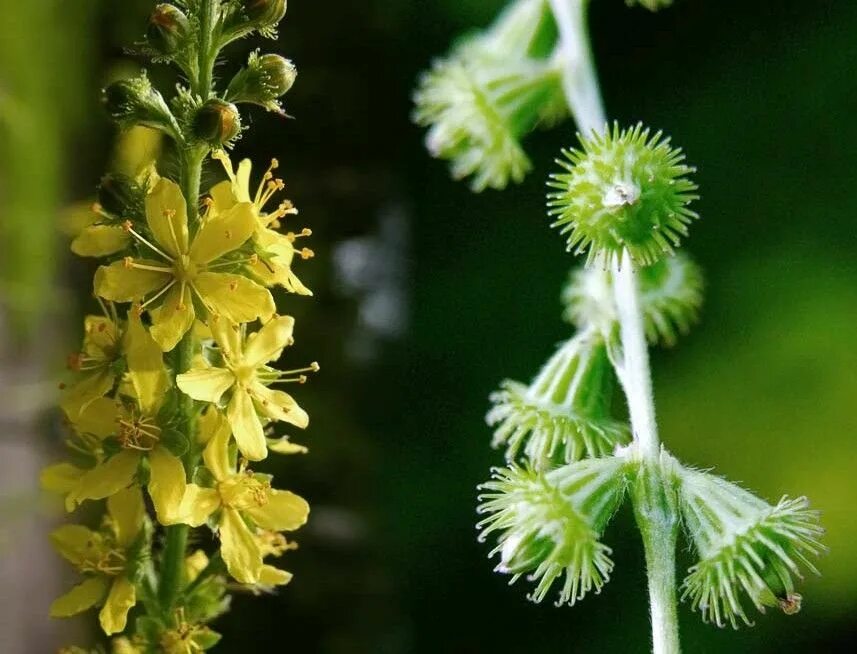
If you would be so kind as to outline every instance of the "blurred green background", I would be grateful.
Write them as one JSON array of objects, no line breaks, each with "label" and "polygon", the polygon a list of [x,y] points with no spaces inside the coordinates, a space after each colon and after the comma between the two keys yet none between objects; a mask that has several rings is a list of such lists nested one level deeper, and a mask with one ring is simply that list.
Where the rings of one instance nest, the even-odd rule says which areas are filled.
[{"label": "blurred green background", "polygon": [[[648,631],[641,545],[625,510],[606,533],[617,563],[613,581],[573,609],[529,605],[524,582],[508,589],[474,535],[475,487],[500,460],[483,420],[488,395],[502,377],[528,379],[569,329],[560,319],[559,290],[572,261],[543,214],[544,181],[558,148],[575,142],[570,123],[526,141],[536,169],[520,187],[477,195],[449,179],[444,163],[430,160],[410,119],[410,94],[417,74],[463,30],[488,23],[504,3],[500,0],[293,2],[277,43],[240,43],[221,72],[226,78],[248,50],[261,46],[293,58],[301,74],[285,105],[295,121],[250,111],[251,129],[235,150],[261,163],[275,155],[318,255],[297,270],[316,298],[285,298],[280,309],[298,316],[296,360],[319,359],[323,371],[298,393],[314,421],[303,439],[311,454],[272,465],[285,485],[310,499],[314,514],[284,563],[296,580],[273,598],[238,597],[218,628],[225,636],[222,652],[646,652]],[[857,412],[857,192],[857,4],[849,0],[726,3],[713,0],[683,0],[655,15],[614,0],[592,0],[591,32],[608,113],[623,123],[641,121],[669,132],[697,167],[702,197],[688,247],[708,273],[707,303],[701,324],[673,350],[654,353],[655,385],[662,435],[672,450],[689,463],[711,467],[772,499],[805,493],[823,513],[830,553],[819,562],[823,577],[806,580],[804,610],[794,618],[771,613],[740,633],[705,626],[685,606],[680,615],[687,652],[847,652],[857,636]],[[1,0],[0,5],[0,576],[0,652],[48,652],[60,642],[85,641],[85,622],[72,628],[47,621],[47,604],[70,577],[43,543],[48,527],[63,517],[38,498],[36,468],[56,455],[60,433],[52,406],[64,352],[74,350],[90,289],[91,264],[72,259],[59,229],[64,207],[89,197],[109,157],[113,132],[97,104],[98,88],[127,59],[122,48],[140,36],[152,3],[147,0],[36,0],[26,3]]]}]

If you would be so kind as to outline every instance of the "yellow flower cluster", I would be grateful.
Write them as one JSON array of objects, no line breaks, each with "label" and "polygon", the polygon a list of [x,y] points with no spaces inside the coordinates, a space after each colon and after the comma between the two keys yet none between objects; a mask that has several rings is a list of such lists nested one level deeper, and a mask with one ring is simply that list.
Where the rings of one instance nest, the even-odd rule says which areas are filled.
[{"label": "yellow flower cluster", "polygon": [[[158,566],[166,565],[154,530],[173,525],[208,526],[219,540],[219,551],[209,556],[200,551],[187,558],[183,575],[185,592],[208,592],[216,605],[225,585],[215,593],[203,583],[206,578],[228,575],[254,592],[289,583],[292,575],[263,561],[293,548],[280,532],[293,531],[305,523],[310,507],[299,495],[272,487],[270,476],[251,471],[248,465],[266,458],[270,451],[287,454],[306,451],[286,438],[272,438],[271,424],[282,421],[304,429],[310,418],[291,395],[275,386],[306,381],[306,373],[318,371],[318,363],[283,372],[272,367],[293,340],[294,318],[278,315],[270,289],[278,286],[293,294],[312,295],[291,269],[295,257],[310,258],[313,252],[294,243],[310,231],[278,232],[285,218],[298,212],[288,200],[268,210],[267,206],[284,182],[274,177],[275,160],[253,193],[250,189],[251,161],[243,160],[235,171],[226,153],[217,150],[212,157],[223,165],[227,178],[201,199],[199,216],[188,216],[189,206],[179,185],[146,167],[135,181],[143,211],[122,216],[96,205],[94,218],[73,240],[75,253],[110,259],[95,272],[94,291],[104,315],[86,317],[82,350],[68,359],[75,380],[64,389],[61,405],[69,426],[68,459],[43,470],[42,486],[63,496],[68,512],[90,500],[106,500],[106,511],[97,530],[78,525],[62,526],[51,535],[57,551],[82,573],[83,581],[53,603],[51,615],[64,618],[100,605],[100,623],[107,636],[126,632],[129,611],[139,602],[157,601]],[[121,651],[150,651],[138,643],[156,640],[156,651],[202,651],[200,644],[216,637],[199,619],[187,620],[181,600],[166,609],[176,616],[154,635],[149,627],[114,642]],[[191,364],[180,369],[178,350],[189,345]],[[198,649],[181,649],[196,640]]]}]

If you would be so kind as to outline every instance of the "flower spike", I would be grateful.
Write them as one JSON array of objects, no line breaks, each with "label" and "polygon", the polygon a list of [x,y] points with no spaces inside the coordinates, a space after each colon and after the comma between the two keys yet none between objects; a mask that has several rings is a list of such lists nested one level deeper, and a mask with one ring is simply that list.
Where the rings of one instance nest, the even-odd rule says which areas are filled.
[{"label": "flower spike", "polygon": [[501,389],[490,396],[494,405],[486,417],[487,424],[495,427],[493,442],[495,448],[505,444],[507,460],[514,460],[521,454],[526,456],[536,468],[548,467],[554,462],[570,463],[585,457],[605,456],[628,438],[627,427],[610,416],[609,400],[613,384],[613,377],[603,338],[592,329],[570,339],[560,347],[529,386],[510,380],[503,382]]},{"label": "flower spike", "polygon": [[636,265],[647,266],[661,259],[679,245],[681,237],[687,236],[687,225],[699,216],[687,207],[695,199],[697,186],[687,176],[695,170],[685,164],[682,150],[672,148],[660,131],[653,135],[640,122],[633,128],[621,130],[615,122],[612,131],[606,126],[603,132],[580,138],[581,149],[563,150],[564,159],[556,161],[566,172],[551,175],[547,185],[557,190],[548,195],[549,215],[557,217],[552,225],[567,237],[568,249],[576,254],[587,252],[587,264],[599,260],[606,268],[627,250]]},{"label": "flower spike", "polygon": [[682,599],[689,599],[694,609],[699,609],[705,620],[722,626],[727,622],[736,629],[740,621],[752,625],[739,597],[742,590],[761,613],[768,606],[778,607],[788,614],[798,612],[802,596],[795,592],[794,578],[801,578],[800,565],[817,574],[817,570],[808,557],[820,554],[825,549],[819,540],[824,531],[819,524],[819,512],[809,509],[806,497],[791,499],[783,497],[774,507],[735,484],[713,475],[677,466],[681,510],[685,525],[701,558],[690,570],[684,582]]},{"label": "flower spike", "polygon": [[536,583],[536,589],[527,597],[537,603],[543,600],[556,580],[564,575],[556,606],[564,604],[572,605],[592,589],[597,593],[609,578],[614,565],[609,557],[611,549],[599,541],[600,536],[622,499],[627,482],[623,459],[612,457],[577,462],[546,473],[516,466],[494,470],[491,480],[482,485],[478,513],[490,515],[477,523],[482,542],[493,532],[500,532],[497,545],[488,556],[501,555],[501,561],[494,570],[512,575],[511,584],[528,572],[528,579]]}]

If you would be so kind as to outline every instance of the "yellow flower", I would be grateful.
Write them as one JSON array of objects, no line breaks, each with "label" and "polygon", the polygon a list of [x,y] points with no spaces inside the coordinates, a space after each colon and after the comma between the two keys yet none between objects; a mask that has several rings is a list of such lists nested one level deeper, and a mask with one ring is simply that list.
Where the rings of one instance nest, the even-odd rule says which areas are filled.
[{"label": "yellow flower", "polygon": [[[71,487],[66,500],[68,508],[85,501],[108,497],[132,484],[137,474],[140,463],[144,458],[148,461],[149,473],[148,490],[156,510],[159,522],[166,524],[175,524],[186,484],[186,478],[183,464],[162,442],[162,429],[158,422],[157,416],[169,386],[169,379],[164,366],[160,349],[147,333],[132,309],[129,319],[129,333],[143,332],[140,336],[130,341],[126,351],[129,368],[128,376],[135,395],[133,404],[101,398],[91,403],[76,422],[75,428],[102,441],[114,435],[120,448],[119,452],[97,461],[95,466],[82,472]],[[59,470],[54,466],[50,480],[60,479],[53,486],[60,486],[63,477],[72,480],[77,472],[69,469]]]},{"label": "yellow flower", "polygon": [[312,231],[305,227],[299,233],[289,232],[283,235],[275,230],[286,215],[297,215],[297,210],[289,200],[280,203],[274,211],[266,213],[265,207],[275,193],[284,189],[283,180],[273,177],[273,172],[279,165],[275,158],[262,178],[255,194],[251,195],[250,178],[252,165],[249,159],[241,160],[236,173],[227,154],[221,150],[212,154],[213,158],[221,161],[229,179],[214,186],[210,191],[213,210],[218,213],[227,211],[237,203],[251,202],[257,223],[254,239],[257,248],[263,253],[259,261],[250,266],[250,270],[267,286],[279,285],[290,292],[303,295],[312,295],[311,291],[305,287],[291,269],[295,254],[306,260],[314,255],[309,248],[296,249],[294,243],[297,238],[310,236]]},{"label": "yellow flower", "polygon": [[104,316],[91,315],[86,317],[84,322],[85,330],[82,351],[69,357],[68,366],[72,371],[79,373],[77,382],[64,391],[61,401],[61,405],[66,414],[72,421],[93,401],[107,394],[114,387],[117,377],[117,364],[123,357],[123,339],[126,346],[135,346],[131,341],[139,338],[139,332],[130,330],[124,334],[125,327],[116,314],[112,304],[107,304]]},{"label": "yellow flower", "polygon": [[176,377],[177,386],[186,394],[199,401],[218,403],[227,391],[231,391],[226,407],[226,414],[240,451],[248,460],[261,460],[267,456],[267,446],[262,420],[282,420],[301,428],[307,427],[309,417],[291,396],[284,392],[269,388],[273,383],[303,382],[307,378],[301,373],[319,370],[316,362],[305,368],[287,371],[277,371],[264,364],[278,359],[284,347],[293,343],[294,318],[287,316],[279,316],[271,320],[258,331],[245,338],[239,326],[224,319],[212,320],[210,324],[212,334],[220,349],[224,367],[196,367]]},{"label": "yellow flower", "polygon": [[93,531],[79,525],[65,525],[52,533],[51,538],[56,550],[84,575],[84,580],[52,604],[50,611],[51,617],[69,617],[103,603],[99,618],[104,632],[109,635],[121,632],[125,629],[128,611],[136,604],[136,589],[130,577],[133,573],[134,562],[131,555],[137,540],[143,529],[145,509],[140,489],[132,488],[115,493],[107,500],[108,521],[100,531]]},{"label": "yellow flower", "polygon": [[251,205],[247,203],[237,203],[227,212],[203,220],[195,234],[190,237],[185,200],[178,185],[167,179],[160,179],[146,198],[146,216],[152,241],[136,231],[130,223],[124,224],[129,233],[156,258],[150,259],[128,257],[98,269],[95,278],[95,293],[103,298],[119,302],[126,302],[146,299],[142,306],[151,309],[158,302],[158,308],[152,311],[152,336],[165,352],[173,349],[195,321],[195,300],[211,315],[221,315],[235,322],[247,322],[272,315],[275,307],[270,292],[243,275],[220,271],[223,267],[231,268],[247,262],[233,259],[219,260],[243,245],[255,231],[256,224]]},{"label": "yellow flower", "polygon": [[283,576],[271,572],[263,563],[263,556],[268,553],[256,534],[261,530],[276,532],[295,530],[305,523],[309,512],[309,507],[305,500],[290,492],[272,489],[266,477],[254,474],[242,464],[239,469],[231,462],[229,452],[230,431],[228,423],[219,414],[217,419],[206,423],[206,427],[214,430],[203,453],[204,462],[215,481],[213,489],[188,484],[182,507],[183,521],[192,526],[199,526],[213,516],[221,541],[221,554],[231,576],[243,584],[257,584],[265,580],[271,585],[285,582]]}]

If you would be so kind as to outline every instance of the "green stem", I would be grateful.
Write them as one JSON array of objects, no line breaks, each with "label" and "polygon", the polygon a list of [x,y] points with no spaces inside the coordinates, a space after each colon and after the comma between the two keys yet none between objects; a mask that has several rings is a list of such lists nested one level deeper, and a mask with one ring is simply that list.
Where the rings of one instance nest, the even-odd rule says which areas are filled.
[{"label": "green stem", "polygon": [[[616,301],[622,349],[614,364],[628,402],[635,452],[640,464],[640,472],[633,498],[636,519],[643,538],[648,578],[653,648],[654,654],[676,654],[680,653],[675,580],[675,550],[677,542],[678,524],[675,496],[660,463],[660,445],[656,421],[647,343],[645,337],[636,269],[626,256],[621,265],[613,271],[614,296]],[[569,106],[581,132],[585,134],[604,129],[607,124],[594,67],[586,22],[587,0],[549,0],[560,34],[559,56],[563,70],[563,86]]]},{"label": "green stem", "polygon": [[680,654],[678,623],[675,570],[676,566],[675,556],[679,526],[676,493],[669,483],[660,463],[648,461],[642,464],[632,492],[635,517],[642,536],[645,554],[652,625],[652,650],[654,654]]},{"label": "green stem", "polygon": [[[189,529],[188,525],[172,525],[165,528],[165,541],[160,570],[161,576],[158,591],[159,599],[164,616],[169,618],[185,581],[185,561]],[[212,39],[216,17],[217,0],[203,0],[200,9],[200,38],[198,52],[198,78],[194,91],[203,98],[208,98],[212,89],[213,66],[216,54],[212,48]],[[187,208],[188,220],[191,226],[198,223],[200,188],[203,162],[208,153],[208,147],[188,145],[182,157],[181,185]],[[191,480],[198,460],[195,444],[196,419],[192,399],[184,394],[179,394],[178,427],[186,435],[189,445],[184,461],[186,476]],[[174,352],[174,373],[178,375],[190,369],[196,346],[193,330],[189,329]]]}]

